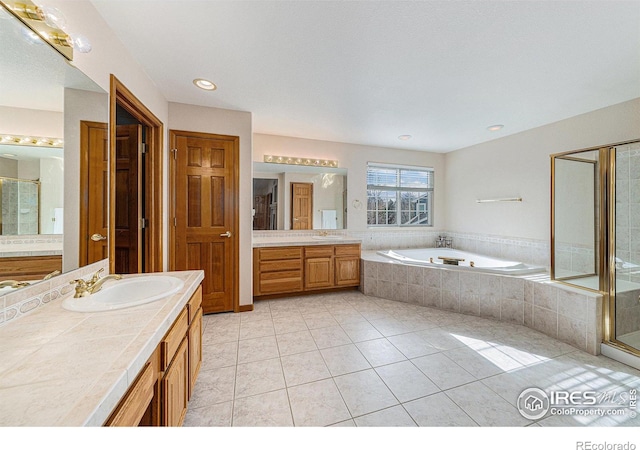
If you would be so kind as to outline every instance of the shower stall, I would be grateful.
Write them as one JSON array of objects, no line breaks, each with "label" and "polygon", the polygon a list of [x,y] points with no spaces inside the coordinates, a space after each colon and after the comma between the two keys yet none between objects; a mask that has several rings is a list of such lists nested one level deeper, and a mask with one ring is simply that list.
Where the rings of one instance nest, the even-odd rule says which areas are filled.
[{"label": "shower stall", "polygon": [[606,346],[623,355],[640,356],[640,140],[568,152],[551,155],[551,279],[581,289],[599,292],[605,300],[603,306],[603,354]]}]

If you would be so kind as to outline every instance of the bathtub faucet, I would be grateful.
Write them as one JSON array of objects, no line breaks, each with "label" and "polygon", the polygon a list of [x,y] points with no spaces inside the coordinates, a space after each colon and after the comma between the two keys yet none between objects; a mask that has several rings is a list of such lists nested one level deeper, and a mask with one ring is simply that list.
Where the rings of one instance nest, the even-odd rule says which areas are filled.
[{"label": "bathtub faucet", "polygon": [[436,248],[453,248],[452,237],[439,236],[436,240]]}]

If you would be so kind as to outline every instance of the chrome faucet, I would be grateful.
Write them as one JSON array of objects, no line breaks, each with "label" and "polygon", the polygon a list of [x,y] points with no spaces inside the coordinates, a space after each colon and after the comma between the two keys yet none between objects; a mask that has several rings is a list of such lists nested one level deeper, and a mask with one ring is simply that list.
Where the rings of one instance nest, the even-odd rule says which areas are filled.
[{"label": "chrome faucet", "polygon": [[89,280],[79,279],[71,281],[70,284],[75,284],[75,293],[74,298],[86,297],[99,291],[105,282],[111,279],[120,280],[123,276],[115,274],[108,275],[101,278],[100,274],[105,270],[102,268],[95,273],[93,275]]},{"label": "chrome faucet", "polygon": [[25,281],[7,280],[0,282],[0,288],[10,287],[15,289],[23,287],[30,285],[30,283]]}]

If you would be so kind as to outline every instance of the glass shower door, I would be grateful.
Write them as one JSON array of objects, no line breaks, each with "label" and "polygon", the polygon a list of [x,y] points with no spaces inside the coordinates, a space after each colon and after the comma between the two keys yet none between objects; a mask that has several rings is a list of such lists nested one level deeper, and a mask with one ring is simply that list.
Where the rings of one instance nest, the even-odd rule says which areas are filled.
[{"label": "glass shower door", "polygon": [[640,171],[640,142],[613,147],[615,158],[615,259],[615,299],[612,313],[614,317],[612,333],[617,341],[636,350],[640,350]]}]

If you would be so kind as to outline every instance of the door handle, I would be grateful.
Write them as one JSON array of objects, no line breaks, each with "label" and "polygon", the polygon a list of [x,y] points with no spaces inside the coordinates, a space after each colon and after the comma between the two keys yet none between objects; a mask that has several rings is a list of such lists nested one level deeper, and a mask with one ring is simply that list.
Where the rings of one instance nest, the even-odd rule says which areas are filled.
[{"label": "door handle", "polygon": [[225,237],[230,238],[232,235],[230,231],[226,231],[225,233],[220,234],[220,237]]},{"label": "door handle", "polygon": [[96,242],[104,240],[107,240],[107,237],[102,235],[98,233],[95,233],[97,234],[93,234],[90,238],[92,238],[90,239]]}]

